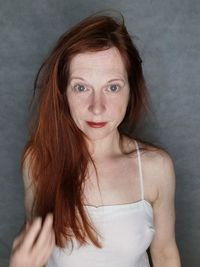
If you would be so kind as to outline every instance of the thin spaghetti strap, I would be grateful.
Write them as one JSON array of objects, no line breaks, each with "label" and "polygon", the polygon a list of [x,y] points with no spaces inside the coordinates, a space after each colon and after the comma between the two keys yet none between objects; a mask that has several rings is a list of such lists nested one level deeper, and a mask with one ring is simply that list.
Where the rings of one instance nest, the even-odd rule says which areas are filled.
[{"label": "thin spaghetti strap", "polygon": [[141,163],[141,160],[140,153],[137,141],[135,139],[135,143],[137,151],[138,161],[139,169],[140,185],[141,195],[141,199],[144,200],[144,193],[143,178]]}]

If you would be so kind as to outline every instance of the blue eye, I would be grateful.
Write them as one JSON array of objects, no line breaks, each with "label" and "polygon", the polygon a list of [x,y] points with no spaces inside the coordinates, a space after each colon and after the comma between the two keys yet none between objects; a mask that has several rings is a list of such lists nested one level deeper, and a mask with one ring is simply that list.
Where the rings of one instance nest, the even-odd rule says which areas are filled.
[{"label": "blue eye", "polygon": [[82,92],[86,90],[85,89],[86,87],[84,85],[80,84],[76,84],[74,87],[78,92]]},{"label": "blue eye", "polygon": [[109,87],[112,92],[116,92],[119,88],[120,90],[120,86],[117,84],[112,84],[110,85],[109,86]]}]

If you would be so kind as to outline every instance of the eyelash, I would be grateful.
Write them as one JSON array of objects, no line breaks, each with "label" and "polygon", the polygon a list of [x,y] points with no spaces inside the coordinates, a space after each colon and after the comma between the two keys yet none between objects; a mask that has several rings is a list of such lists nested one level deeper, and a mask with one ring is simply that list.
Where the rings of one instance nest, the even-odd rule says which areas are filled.
[{"label": "eyelash", "polygon": [[113,91],[111,89],[111,92],[115,92],[114,93],[119,91],[121,88],[122,87],[118,84],[111,84],[107,87],[116,86],[117,86],[117,90]]},{"label": "eyelash", "polygon": [[[86,88],[87,87],[83,84],[75,84],[73,87],[73,89],[79,92],[79,93],[84,92],[85,92],[85,90],[83,91],[79,91],[77,87],[78,86],[82,86]],[[113,92],[114,92],[114,93],[119,91],[121,88],[122,87],[118,84],[111,84],[107,86],[109,87],[113,86],[113,85],[118,87],[118,90],[114,91],[110,91]]]},{"label": "eyelash", "polygon": [[81,84],[75,84],[73,87],[73,89],[79,92],[83,92],[84,91],[79,91],[77,88],[77,86],[82,86],[87,87],[85,85]]}]

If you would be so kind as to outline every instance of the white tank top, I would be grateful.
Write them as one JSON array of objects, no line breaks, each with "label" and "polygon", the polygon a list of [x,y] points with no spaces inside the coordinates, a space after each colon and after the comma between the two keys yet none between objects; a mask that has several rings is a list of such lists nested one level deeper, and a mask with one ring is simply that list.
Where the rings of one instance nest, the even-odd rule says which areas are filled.
[{"label": "white tank top", "polygon": [[103,246],[103,248],[99,249],[91,243],[81,246],[74,239],[74,247],[66,247],[62,249],[56,246],[48,260],[46,267],[125,267],[150,267],[147,253],[146,251],[152,241],[155,231],[153,221],[153,209],[150,203],[144,199],[144,194],[143,179],[140,154],[137,142],[135,140],[138,161],[141,196],[141,200],[137,202],[122,204],[106,205],[97,207],[90,205],[85,205],[86,211],[91,218],[96,227],[98,233],[100,233],[99,240]]}]

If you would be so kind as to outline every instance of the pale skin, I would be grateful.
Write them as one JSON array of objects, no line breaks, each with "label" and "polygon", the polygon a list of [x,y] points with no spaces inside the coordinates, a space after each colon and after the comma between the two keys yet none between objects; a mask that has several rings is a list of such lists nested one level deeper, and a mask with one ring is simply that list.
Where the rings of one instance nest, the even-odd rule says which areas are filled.
[{"label": "pale skin", "polygon": [[27,222],[24,228],[21,232],[15,239],[12,246],[12,250],[10,260],[10,267],[41,267],[45,265],[55,245],[55,236],[54,231],[52,226],[53,218],[52,214],[48,214],[42,227],[42,221],[40,217],[36,218],[31,224]]},{"label": "pale skin", "polygon": [[[125,114],[130,89],[128,84],[127,75],[121,56],[116,48],[111,48],[107,50],[90,53],[85,53],[77,55],[73,58],[70,67],[70,79],[66,93],[69,102],[71,114],[77,126],[86,134],[90,152],[94,160],[98,170],[101,194],[99,192],[96,181],[96,177],[92,165],[89,168],[89,174],[84,191],[86,202],[95,206],[110,204],[135,202],[140,200],[140,193],[138,187],[136,158],[124,156],[121,152],[119,146],[119,134],[117,128]],[[176,243],[174,227],[175,223],[174,195],[175,191],[175,173],[172,160],[168,154],[161,149],[154,151],[149,151],[141,155],[143,176],[144,176],[144,198],[152,205],[154,218],[155,234],[152,242],[150,246],[150,251],[154,267],[181,267],[179,254]],[[28,260],[28,249],[24,244],[29,244],[29,250],[32,246],[33,235],[36,238],[37,227],[32,226],[29,230],[30,232],[32,228],[32,237],[25,229],[23,235],[26,238],[18,238],[21,249],[21,255]],[[28,218],[33,199],[33,191],[27,189],[30,181],[27,174],[25,166],[23,178],[25,187],[25,205]],[[44,225],[45,231],[52,231],[52,238],[46,246],[46,256],[52,252],[55,240],[54,240],[52,228]],[[105,121],[108,123],[102,128],[92,128],[87,125],[86,121],[98,122]],[[134,141],[124,136],[124,145],[127,150],[134,148]],[[10,264],[10,267],[36,267],[36,265],[23,265],[21,261],[19,265]],[[12,255],[20,255],[20,249],[12,249]],[[144,146],[143,143],[138,142],[139,146]],[[38,267],[42,267],[45,263],[41,263]],[[11,261],[16,259],[12,256]]]}]

